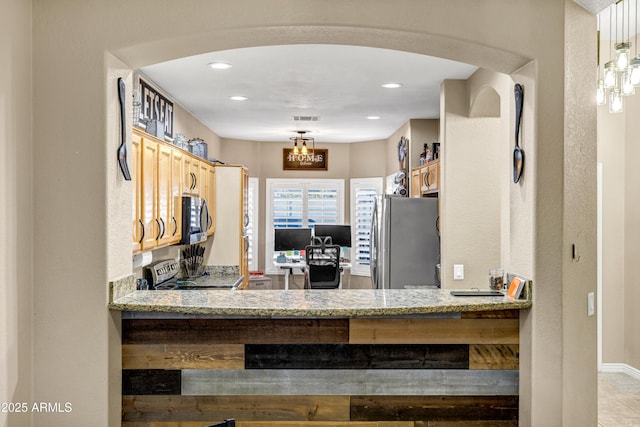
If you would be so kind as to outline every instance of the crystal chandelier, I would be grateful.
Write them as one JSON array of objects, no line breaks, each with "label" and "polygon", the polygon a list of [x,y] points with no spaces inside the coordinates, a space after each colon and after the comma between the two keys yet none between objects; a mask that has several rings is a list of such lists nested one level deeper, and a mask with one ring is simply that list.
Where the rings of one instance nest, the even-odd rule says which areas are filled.
[{"label": "crystal chandelier", "polygon": [[[596,98],[598,105],[609,104],[609,112],[614,113],[624,112],[624,97],[635,94],[635,88],[640,85],[640,57],[637,53],[637,18],[638,14],[637,7],[638,0],[634,1],[635,25],[633,31],[635,35],[635,50],[636,56],[632,58],[630,37],[631,31],[630,13],[631,5],[625,0],[619,0],[608,8],[609,30],[609,61],[605,63],[601,71],[600,64],[600,22],[604,15],[604,11],[598,15],[598,66],[597,73]],[[613,58],[611,46],[612,42],[614,47]],[[621,31],[618,30],[620,24]],[[620,39],[617,38],[620,33]]]}]

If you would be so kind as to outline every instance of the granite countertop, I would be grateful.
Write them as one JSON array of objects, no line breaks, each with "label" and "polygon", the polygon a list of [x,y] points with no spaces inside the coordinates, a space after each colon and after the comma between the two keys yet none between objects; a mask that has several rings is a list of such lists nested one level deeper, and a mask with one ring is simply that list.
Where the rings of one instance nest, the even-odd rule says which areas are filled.
[{"label": "granite countertop", "polygon": [[211,288],[230,289],[238,287],[242,282],[244,276],[237,274],[208,274],[195,278],[181,279],[177,280],[180,286]]},{"label": "granite countertop", "polygon": [[511,309],[523,309],[531,307],[532,303],[530,299],[515,300],[508,297],[453,297],[448,290],[436,289],[399,289],[369,290],[365,289],[331,290],[210,290],[191,290],[133,291],[120,295],[113,293],[108,306],[113,310],[141,312],[161,312],[238,317],[345,317],[396,316],[473,311],[485,311]]}]

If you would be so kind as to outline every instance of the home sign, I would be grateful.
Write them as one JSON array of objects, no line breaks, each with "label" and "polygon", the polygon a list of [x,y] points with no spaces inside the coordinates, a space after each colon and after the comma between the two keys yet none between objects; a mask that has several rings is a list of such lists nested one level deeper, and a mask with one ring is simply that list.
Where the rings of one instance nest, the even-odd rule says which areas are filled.
[{"label": "home sign", "polygon": [[308,154],[294,153],[292,148],[283,148],[283,170],[310,170],[327,171],[327,167],[328,149],[316,149],[312,151],[310,150]]}]

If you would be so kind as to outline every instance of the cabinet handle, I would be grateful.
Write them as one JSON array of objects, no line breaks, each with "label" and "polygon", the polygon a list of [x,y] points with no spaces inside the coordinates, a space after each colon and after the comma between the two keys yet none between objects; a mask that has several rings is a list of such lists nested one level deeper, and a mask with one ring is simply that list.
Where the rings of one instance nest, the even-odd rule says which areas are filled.
[{"label": "cabinet handle", "polygon": [[162,226],[160,238],[164,237],[166,229],[165,223],[163,219],[161,218],[160,217],[161,226]]},{"label": "cabinet handle", "polygon": [[174,215],[173,217],[172,215],[172,221],[174,225],[174,230],[172,234],[172,236],[175,236],[177,232],[177,222]]},{"label": "cabinet handle", "polygon": [[423,183],[425,187],[429,187],[429,171],[427,170],[423,177]]},{"label": "cabinet handle", "polygon": [[160,223],[157,217],[155,220],[155,221],[158,227],[158,232],[156,237],[155,240],[159,240],[161,233],[161,228]]},{"label": "cabinet handle", "polygon": [[142,234],[139,241],[138,240],[138,244],[141,244],[144,238],[145,234],[145,229],[144,224],[141,219],[138,219],[139,223],[142,228]]},{"label": "cabinet handle", "polygon": [[192,182],[191,189],[194,190],[197,186],[197,178],[195,174],[196,173],[191,172]]}]

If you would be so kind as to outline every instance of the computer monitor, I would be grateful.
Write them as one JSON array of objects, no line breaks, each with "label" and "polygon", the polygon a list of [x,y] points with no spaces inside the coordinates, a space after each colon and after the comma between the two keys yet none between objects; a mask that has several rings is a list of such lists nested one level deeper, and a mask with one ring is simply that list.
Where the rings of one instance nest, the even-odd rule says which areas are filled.
[{"label": "computer monitor", "polygon": [[283,228],[281,229],[275,228],[274,245],[274,251],[304,250],[306,246],[310,244],[311,240],[311,228]]},{"label": "computer monitor", "polygon": [[338,225],[316,224],[314,227],[314,236],[319,237],[324,237],[328,236],[331,237],[332,243],[333,245],[337,245],[343,247],[351,247],[351,230],[350,225]]}]

